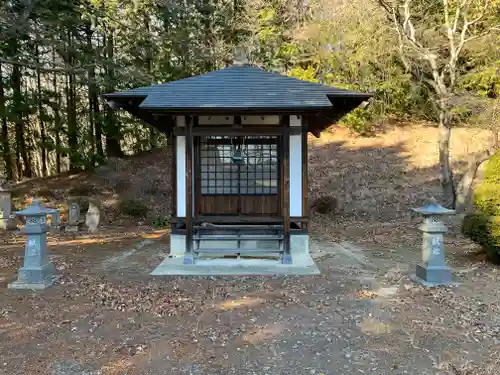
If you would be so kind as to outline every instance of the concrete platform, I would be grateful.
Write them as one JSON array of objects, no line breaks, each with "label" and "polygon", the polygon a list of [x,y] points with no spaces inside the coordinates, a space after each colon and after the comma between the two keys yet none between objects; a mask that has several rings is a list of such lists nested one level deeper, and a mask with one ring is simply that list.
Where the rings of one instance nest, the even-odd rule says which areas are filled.
[{"label": "concrete platform", "polygon": [[[320,272],[309,252],[309,238],[307,234],[292,235],[290,245],[292,264],[283,264],[279,259],[268,259],[273,255],[279,257],[279,252],[271,253],[267,251],[263,251],[260,258],[256,258],[259,253],[252,252],[252,257],[245,256],[244,247],[241,252],[242,258],[224,258],[222,252],[218,258],[214,252],[209,257],[201,255],[194,260],[194,264],[184,264],[185,247],[186,241],[185,236],[173,234],[171,238],[170,254],[149,275],[158,276],[173,275],[198,276],[232,275],[236,276],[261,275],[319,275]],[[222,248],[233,245],[222,241],[212,241],[214,248]],[[255,247],[261,245],[255,242],[250,245]]]},{"label": "concrete platform", "polygon": [[196,276],[223,276],[221,275],[248,276],[253,275],[257,276],[292,275],[319,275],[320,271],[312,260],[309,265],[299,264],[283,264],[275,260],[255,259],[218,259],[196,260],[195,264],[187,265],[183,263],[183,257],[166,257],[150,275],[157,276],[175,275]]}]

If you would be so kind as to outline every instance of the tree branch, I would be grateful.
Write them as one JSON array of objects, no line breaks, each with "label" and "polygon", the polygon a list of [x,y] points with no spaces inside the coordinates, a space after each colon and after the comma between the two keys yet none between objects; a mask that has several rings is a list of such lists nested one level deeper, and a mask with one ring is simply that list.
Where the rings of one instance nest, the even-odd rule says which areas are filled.
[{"label": "tree branch", "polygon": [[13,60],[6,59],[4,58],[0,58],[0,62],[12,65],[20,66],[25,67],[36,70],[38,69],[45,72],[75,72],[73,73],[87,72],[88,69],[92,67],[97,67],[97,65],[89,65],[84,67],[62,68],[48,68],[41,64],[32,63],[28,62]]},{"label": "tree branch", "polygon": [[[0,39],[7,38],[17,33],[21,28],[25,26],[26,22],[34,8],[35,4],[37,0],[26,0],[26,3],[21,16],[18,20],[12,20],[8,23],[11,28],[4,31],[0,35]],[[6,8],[8,3],[6,2],[2,8]],[[7,13],[2,9],[2,13]]]},{"label": "tree branch", "polygon": [[404,12],[404,20],[402,26],[404,32],[408,39],[415,45],[420,49],[424,49],[423,45],[417,41],[415,33],[415,29],[411,21],[411,17],[410,4],[412,0],[406,0],[403,6]]},{"label": "tree branch", "polygon": [[487,36],[493,32],[500,32],[500,24],[489,28],[483,32],[465,39],[465,43],[463,44],[466,44],[471,41],[474,40]]}]

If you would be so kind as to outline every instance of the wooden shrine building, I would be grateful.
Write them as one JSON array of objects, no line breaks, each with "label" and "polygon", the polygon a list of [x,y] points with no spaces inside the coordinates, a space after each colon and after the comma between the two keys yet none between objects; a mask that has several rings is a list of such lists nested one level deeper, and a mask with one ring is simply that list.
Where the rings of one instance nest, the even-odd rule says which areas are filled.
[{"label": "wooden shrine building", "polygon": [[123,109],[165,133],[173,134],[173,177],[171,253],[151,274],[159,275],[315,274],[319,272],[309,253],[308,224],[307,133],[311,133],[318,137],[320,132],[368,99],[371,95],[299,80],[240,63],[227,68],[165,84],[158,84],[105,95],[110,107]]}]

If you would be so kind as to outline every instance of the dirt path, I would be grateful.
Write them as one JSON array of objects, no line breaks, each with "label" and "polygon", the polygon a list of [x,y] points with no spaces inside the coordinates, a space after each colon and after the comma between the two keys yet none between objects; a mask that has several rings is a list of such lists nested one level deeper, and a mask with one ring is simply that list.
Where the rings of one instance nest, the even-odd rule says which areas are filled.
[{"label": "dirt path", "polygon": [[460,256],[460,248],[450,248],[451,259],[463,271],[459,274],[462,285],[457,288],[423,289],[410,282],[408,276],[418,258],[418,248],[410,247],[406,252],[394,251],[373,238],[388,229],[388,225],[379,225],[373,234],[367,227],[359,229],[372,237],[371,247],[364,246],[363,235],[335,240],[313,237],[311,249],[323,273],[318,277],[291,277],[151,278],[149,272],[168,250],[168,236],[134,237],[113,250],[102,245],[99,253],[89,251],[92,243],[83,247],[77,262],[70,262],[75,257],[59,247],[57,261],[64,276],[61,284],[41,293],[17,292],[4,289],[0,314],[0,374],[94,375],[99,374],[189,374],[193,375],[234,374],[278,375],[339,374],[491,375],[499,373],[497,349],[500,329],[498,298],[499,282],[496,270],[475,259]]}]

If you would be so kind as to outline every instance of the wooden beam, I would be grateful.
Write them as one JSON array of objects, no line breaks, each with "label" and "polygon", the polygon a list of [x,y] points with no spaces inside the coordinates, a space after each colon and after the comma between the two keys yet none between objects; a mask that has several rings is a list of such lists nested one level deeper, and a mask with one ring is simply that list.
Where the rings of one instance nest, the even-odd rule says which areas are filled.
[{"label": "wooden beam", "polygon": [[[193,197],[194,217],[196,218],[200,213],[201,188],[201,175],[200,154],[200,150],[201,146],[200,141],[200,136],[193,139],[193,157],[194,163],[193,161],[194,169],[193,173],[194,179],[194,192]],[[195,124],[197,124],[199,118],[197,115],[194,119]]]},{"label": "wooden beam", "polygon": [[[248,138],[244,140],[245,145],[275,145],[276,143],[276,138],[272,137],[274,138]],[[213,145],[231,145],[231,139],[225,138],[212,138],[204,141],[206,144]]]},{"label": "wooden beam", "polygon": [[225,216],[221,215],[203,215],[193,219],[193,223],[197,224],[205,222],[216,224],[232,224],[236,223],[253,224],[280,224],[283,222],[283,218],[280,216],[274,216],[260,215],[256,216],[236,215],[229,215]]},{"label": "wooden beam", "polygon": [[[197,127],[192,129],[192,136],[198,136],[222,135],[235,136],[279,136],[284,135],[284,127],[270,127],[263,125],[244,125],[240,128],[235,128],[231,126],[209,126]],[[179,136],[185,135],[188,129],[180,128],[174,128],[174,135]],[[289,130],[287,134],[297,135],[301,133],[301,128],[294,128]]]},{"label": "wooden beam", "polygon": [[302,203],[302,213],[303,217],[309,217],[308,198],[308,134],[307,130],[308,126],[307,121],[303,116],[302,121],[302,145],[301,149],[302,153],[302,198],[303,196]]}]

